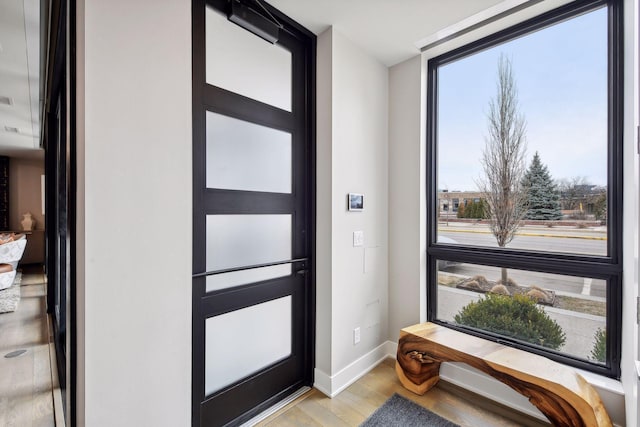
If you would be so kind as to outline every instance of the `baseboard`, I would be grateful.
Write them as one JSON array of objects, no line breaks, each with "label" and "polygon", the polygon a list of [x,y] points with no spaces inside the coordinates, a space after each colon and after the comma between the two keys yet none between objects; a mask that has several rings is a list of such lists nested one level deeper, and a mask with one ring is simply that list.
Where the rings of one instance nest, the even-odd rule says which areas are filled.
[{"label": "baseboard", "polygon": [[464,364],[458,363],[443,363],[440,370],[440,378],[445,381],[467,390],[478,395],[499,403],[516,411],[530,416],[537,419],[548,422],[547,418],[534,406],[530,403],[528,399],[501,382],[496,380],[473,368]]},{"label": "baseboard", "polygon": [[330,375],[316,368],[314,372],[315,376],[314,387],[324,394],[330,397],[334,397],[350,385],[356,381],[388,357],[395,357],[397,344],[390,341],[386,341],[333,375]]},{"label": "baseboard", "polygon": [[314,382],[313,387],[320,391],[325,395],[329,397],[333,397],[331,390],[331,377],[323,371],[315,367],[314,372]]}]

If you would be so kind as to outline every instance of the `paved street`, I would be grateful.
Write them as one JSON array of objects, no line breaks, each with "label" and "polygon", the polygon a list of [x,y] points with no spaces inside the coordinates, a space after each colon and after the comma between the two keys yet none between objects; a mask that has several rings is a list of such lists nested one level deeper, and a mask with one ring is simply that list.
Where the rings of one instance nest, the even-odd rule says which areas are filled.
[{"label": "paved street", "polygon": [[[607,251],[606,229],[604,227],[596,229],[580,229],[573,227],[554,227],[526,226],[519,229],[513,240],[507,247],[511,248],[537,250],[597,255],[606,255]],[[438,228],[440,235],[451,238],[464,245],[497,247],[496,240],[486,224],[452,224],[448,226],[442,222]]]},{"label": "paved street", "polygon": [[[598,230],[570,228],[522,227],[508,247],[512,248],[597,255],[605,255],[607,251],[606,230]],[[557,291],[601,298],[606,297],[606,282],[602,280],[523,271],[510,269],[509,276],[521,285],[536,285],[540,287]],[[497,247],[495,239],[486,225],[467,224],[461,225],[457,224],[448,226],[439,224],[439,235],[452,239],[462,245]],[[444,271],[469,277],[479,274],[490,280],[497,280],[500,276],[500,268],[466,264],[449,265]]]}]

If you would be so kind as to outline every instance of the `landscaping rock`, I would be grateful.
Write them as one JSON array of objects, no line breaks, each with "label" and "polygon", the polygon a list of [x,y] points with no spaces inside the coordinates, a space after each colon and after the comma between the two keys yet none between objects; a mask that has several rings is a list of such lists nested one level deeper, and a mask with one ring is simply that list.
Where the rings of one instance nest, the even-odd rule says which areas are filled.
[{"label": "landscaping rock", "polygon": [[492,281],[487,280],[484,276],[477,275],[470,278],[462,279],[456,284],[456,288],[463,289],[480,293],[491,293],[509,296],[518,295],[525,295],[535,300],[538,304],[554,306],[556,302],[556,296],[554,291],[541,288],[535,285],[529,286],[520,286],[515,281],[510,278],[507,279],[507,283],[503,285],[502,280]]}]

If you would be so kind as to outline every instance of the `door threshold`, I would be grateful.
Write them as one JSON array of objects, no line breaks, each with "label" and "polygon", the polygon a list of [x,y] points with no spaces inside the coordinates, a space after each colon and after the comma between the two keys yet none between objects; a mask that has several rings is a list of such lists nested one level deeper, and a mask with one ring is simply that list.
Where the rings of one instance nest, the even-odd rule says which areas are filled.
[{"label": "door threshold", "polygon": [[288,396],[254,417],[239,426],[242,427],[251,427],[255,425],[269,417],[300,397],[312,389],[307,386],[303,386]]}]

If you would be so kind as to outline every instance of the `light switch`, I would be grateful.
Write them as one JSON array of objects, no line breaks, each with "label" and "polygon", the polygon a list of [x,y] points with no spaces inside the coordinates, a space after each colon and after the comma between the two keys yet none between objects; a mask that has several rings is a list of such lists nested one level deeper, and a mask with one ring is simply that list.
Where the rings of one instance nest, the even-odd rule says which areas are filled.
[{"label": "light switch", "polygon": [[356,247],[363,246],[364,242],[364,235],[363,231],[354,231],[353,234],[353,246]]}]

